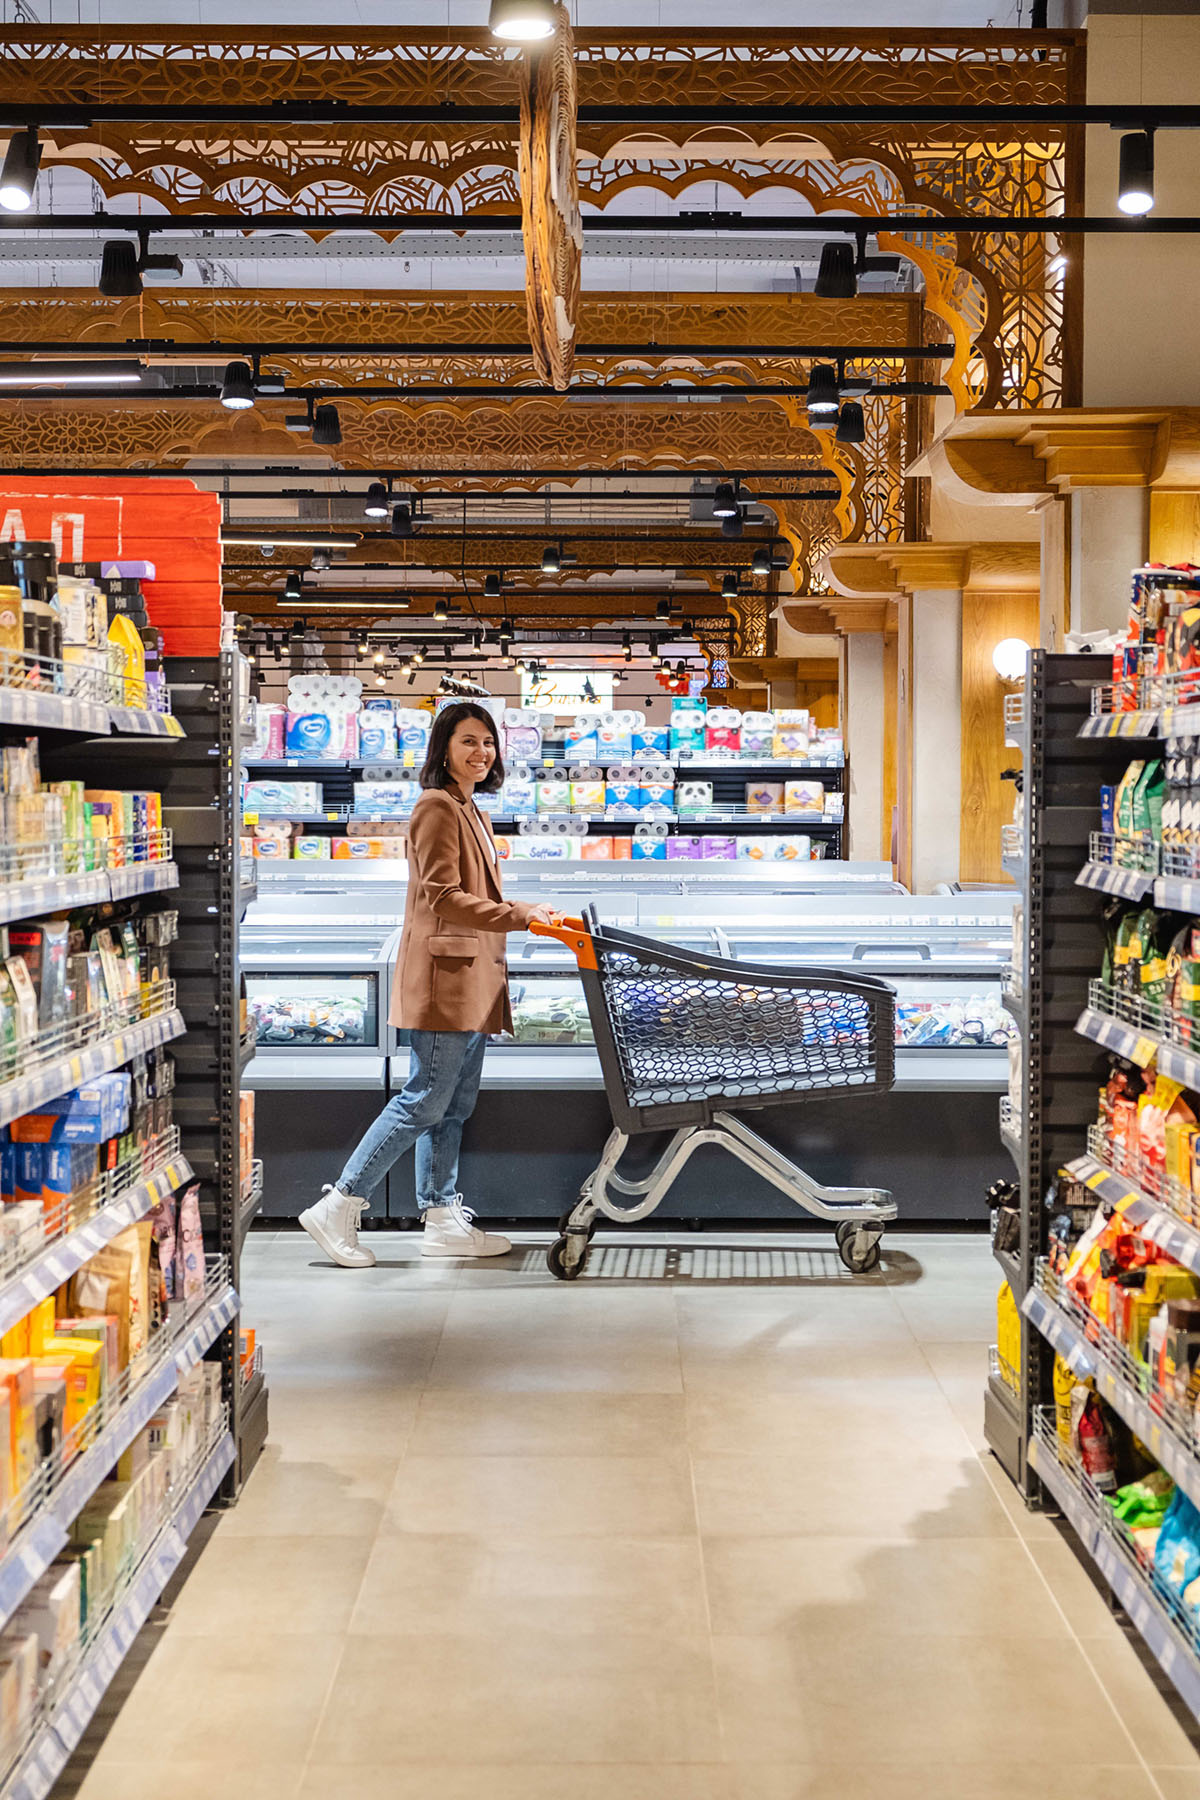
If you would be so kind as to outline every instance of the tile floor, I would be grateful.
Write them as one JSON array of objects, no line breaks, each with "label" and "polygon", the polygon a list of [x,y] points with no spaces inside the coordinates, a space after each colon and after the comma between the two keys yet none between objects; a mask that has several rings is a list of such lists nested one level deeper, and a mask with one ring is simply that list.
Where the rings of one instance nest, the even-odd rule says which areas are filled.
[{"label": "tile floor", "polygon": [[640,1243],[633,1253],[608,1248],[582,1283],[554,1283],[535,1239],[487,1267],[420,1263],[415,1235],[372,1236],[380,1266],[362,1273],[324,1267],[302,1234],[257,1232],[248,1244],[244,1307],[265,1345],[271,1396],[271,1441],[238,1506],[218,1523],[79,1790],[81,1800],[507,1800],[1185,1800],[1200,1800],[1200,1755],[1054,1524],[1025,1514],[982,1446],[982,1395],[998,1277],[982,1236],[895,1236],[883,1273],[852,1281],[818,1238]]}]

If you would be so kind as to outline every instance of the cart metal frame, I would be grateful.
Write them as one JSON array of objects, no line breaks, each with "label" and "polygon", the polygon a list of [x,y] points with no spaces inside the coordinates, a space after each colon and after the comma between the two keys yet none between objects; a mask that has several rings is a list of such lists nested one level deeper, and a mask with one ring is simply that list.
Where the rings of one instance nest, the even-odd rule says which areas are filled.
[{"label": "cart metal frame", "polygon": [[[560,1280],[581,1275],[600,1217],[631,1224],[652,1215],[694,1152],[707,1144],[726,1149],[814,1217],[835,1222],[838,1252],[851,1272],[864,1273],[878,1265],[883,1226],[896,1217],[896,1204],[885,1189],[823,1186],[742,1122],[733,1112],[840,1094],[888,1091],[894,1082],[895,990],[877,978],[811,968],[793,971],[680,952],[655,940],[601,925],[591,907],[583,917],[530,928],[565,943],[576,956],[614,1124],[599,1164],[584,1183],[578,1200],[560,1221],[560,1235],[548,1252],[548,1266]],[[633,1181],[618,1172],[631,1136],[673,1127],[672,1136],[647,1176]]]}]

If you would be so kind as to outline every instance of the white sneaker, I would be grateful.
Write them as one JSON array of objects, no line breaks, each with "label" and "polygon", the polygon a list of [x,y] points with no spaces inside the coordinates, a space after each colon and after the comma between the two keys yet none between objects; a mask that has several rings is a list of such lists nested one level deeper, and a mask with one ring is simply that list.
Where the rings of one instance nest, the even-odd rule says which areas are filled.
[{"label": "white sneaker", "polygon": [[472,1224],[474,1214],[463,1205],[461,1194],[448,1206],[428,1208],[425,1214],[422,1257],[487,1257],[505,1254],[513,1248],[510,1241],[503,1236],[487,1233]]},{"label": "white sneaker", "polygon": [[346,1268],[362,1268],[374,1266],[376,1258],[373,1252],[358,1243],[357,1233],[361,1215],[369,1210],[369,1201],[326,1184],[322,1190],[322,1197],[313,1207],[299,1214],[299,1222],[307,1233],[334,1263]]}]

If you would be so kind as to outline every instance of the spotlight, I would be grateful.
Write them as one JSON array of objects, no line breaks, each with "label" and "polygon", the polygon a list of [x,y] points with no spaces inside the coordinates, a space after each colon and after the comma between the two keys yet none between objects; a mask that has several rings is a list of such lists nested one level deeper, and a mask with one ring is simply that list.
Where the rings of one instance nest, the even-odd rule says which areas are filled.
[{"label": "spotlight", "polygon": [[299,621],[295,621],[287,634],[287,642],[290,647],[296,647],[302,645],[306,639],[306,627]]},{"label": "spotlight", "polygon": [[414,534],[411,504],[400,502],[392,510],[391,535],[399,539],[411,538]]},{"label": "spotlight", "polygon": [[651,649],[651,658],[652,666],[657,669],[662,667],[663,660],[662,655],[656,642]]},{"label": "spotlight", "polygon": [[329,552],[324,549],[313,549],[310,566],[313,572],[326,572],[331,566],[331,558]]},{"label": "spotlight", "polygon": [[387,679],[386,675],[382,669],[375,675],[375,685],[381,688],[385,687]]},{"label": "spotlight", "polygon": [[681,659],[676,663],[675,674],[677,678],[686,678],[688,672],[687,667],[684,661]]},{"label": "spotlight", "polygon": [[387,489],[383,483],[377,481],[370,483],[364,505],[364,516],[373,519],[387,519],[389,506]]},{"label": "spotlight", "polygon": [[860,402],[848,401],[842,405],[839,415],[835,438],[837,442],[850,445],[863,444],[866,438],[864,410]]},{"label": "spotlight", "polygon": [[738,597],[740,586],[738,574],[731,571],[725,574],[722,585],[722,598],[727,599],[733,599]]},{"label": "spotlight", "polygon": [[507,657],[511,649],[513,638],[511,625],[506,621],[499,631],[498,638],[499,647],[502,657]]},{"label": "spotlight", "polygon": [[252,665],[257,662],[257,655],[255,647],[253,643],[248,643],[245,648],[244,653],[246,660]]},{"label": "spotlight", "polygon": [[810,415],[832,416],[837,414],[840,402],[836,370],[829,364],[815,364],[811,370],[807,393],[806,405]]},{"label": "spotlight", "polygon": [[744,528],[742,515],[739,510],[734,516],[722,519],[721,532],[723,538],[736,540],[742,537]]},{"label": "spotlight", "polygon": [[755,549],[751,565],[752,573],[756,576],[768,576],[771,571],[771,556],[769,547],[761,546]]},{"label": "spotlight", "polygon": [[725,520],[736,516],[738,511],[736,496],[733,485],[727,482],[717,484],[712,507],[714,518]]},{"label": "spotlight", "polygon": [[625,663],[628,664],[632,661],[632,647],[629,633],[624,633],[622,639],[622,645]]},{"label": "spotlight", "polygon": [[1011,683],[1021,680],[1025,676],[1026,660],[1030,646],[1023,638],[1011,637],[998,642],[992,650],[993,666],[1001,680]]},{"label": "spotlight", "polygon": [[670,622],[670,604],[668,600],[663,599],[658,602],[656,610],[656,622],[666,624]]},{"label": "spotlight", "polygon": [[110,298],[134,297],[142,292],[142,283],[135,246],[127,241],[115,240],[103,245],[101,269],[98,286],[101,294]]},{"label": "spotlight", "polygon": [[287,576],[283,592],[284,601],[299,601],[302,596],[302,580],[300,574],[293,571]]},{"label": "spotlight", "polygon": [[368,654],[368,642],[365,636],[360,636],[356,641],[355,651],[357,656],[360,660]]},{"label": "spotlight", "polygon": [[374,653],[373,662],[377,665],[382,665],[385,659],[385,654],[383,650],[379,649]]},{"label": "spotlight", "polygon": [[561,568],[561,550],[554,545],[547,545],[543,552],[541,562],[541,569],[544,574],[558,573]]},{"label": "spotlight", "polygon": [[14,133],[9,142],[0,174],[0,205],[10,211],[25,211],[31,207],[42,151],[35,127]]},{"label": "spotlight", "polygon": [[[225,368],[220,397],[221,404],[230,410],[245,410],[254,406],[255,394],[252,372],[249,365],[243,361],[231,361]],[[112,246],[106,246],[106,251]]]},{"label": "spotlight", "polygon": [[855,297],[857,293],[857,283],[855,269],[855,252],[853,246],[846,242],[834,242],[823,245],[814,291],[816,297],[841,299]]},{"label": "spotlight", "polygon": [[1120,138],[1119,157],[1118,207],[1126,215],[1141,215],[1150,212],[1154,205],[1154,140],[1152,131],[1125,134]]},{"label": "spotlight", "polygon": [[548,39],[556,32],[555,0],[491,0],[489,25],[492,35],[504,41],[530,43]]},{"label": "spotlight", "polygon": [[415,654],[413,659],[417,666],[423,665],[429,654],[428,645],[422,645]]},{"label": "spotlight", "polygon": [[445,622],[448,617],[448,608],[445,598],[439,596],[434,604],[433,613],[433,617],[436,622]]},{"label": "spotlight", "polygon": [[485,577],[483,593],[485,598],[497,599],[501,596],[502,576],[497,573],[490,573]]},{"label": "spotlight", "polygon": [[182,261],[178,255],[163,253],[146,253],[142,255],[139,265],[142,282],[147,285],[168,285],[182,280],[184,272]]},{"label": "spotlight", "polygon": [[326,447],[341,445],[342,439],[339,415],[336,406],[329,404],[315,407],[312,440],[315,445]]}]

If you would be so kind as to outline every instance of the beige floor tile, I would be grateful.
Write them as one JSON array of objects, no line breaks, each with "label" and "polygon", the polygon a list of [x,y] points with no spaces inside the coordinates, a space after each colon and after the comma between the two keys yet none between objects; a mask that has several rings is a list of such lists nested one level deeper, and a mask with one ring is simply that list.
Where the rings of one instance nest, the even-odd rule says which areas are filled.
[{"label": "beige floor tile", "polygon": [[328,1461],[351,1465],[359,1458],[393,1457],[397,1463],[409,1445],[421,1398],[418,1387],[396,1388],[381,1382],[366,1388],[340,1381],[279,1381],[272,1370],[269,1382],[269,1444],[278,1448],[282,1461]]},{"label": "beige floor tile", "polygon": [[418,1632],[409,1638],[350,1637],[312,1755],[315,1765],[425,1762],[536,1763],[714,1762],[720,1760],[708,1639],[608,1634],[578,1636],[565,1652],[561,1635],[512,1632],[500,1638],[450,1637]]},{"label": "beige floor tile", "polygon": [[843,1536],[868,1539],[1012,1537],[1013,1527],[973,1456],[935,1458],[920,1454],[880,1457],[861,1452],[816,1463],[803,1456],[711,1456],[694,1458],[696,1498],[701,1530],[705,1535],[828,1536],[835,1530]]},{"label": "beige floor tile", "polygon": [[409,1456],[400,1466],[387,1506],[385,1529],[394,1531],[486,1534],[608,1535],[616,1524],[644,1536],[684,1534],[695,1531],[695,1514],[687,1461],[677,1454],[671,1457],[450,1457]]},{"label": "beige floor tile", "polygon": [[859,1539],[824,1537],[762,1537],[752,1534],[742,1537],[709,1537],[703,1543],[713,1632],[722,1635],[796,1634],[808,1631],[814,1614],[819,1618],[838,1608],[846,1618],[859,1615],[895,1636],[938,1634],[971,1638],[1025,1632],[1036,1637],[1067,1637],[1068,1628],[1020,1541],[1014,1537],[925,1539],[896,1544],[877,1544]]},{"label": "beige floor tile", "polygon": [[[1050,1773],[1043,1765],[1003,1763],[989,1766],[936,1763],[917,1768],[889,1768],[885,1766],[810,1768],[738,1765],[736,1769],[736,1800],[1160,1800],[1155,1786],[1141,1765],[1071,1767],[1059,1765]],[[1185,1789],[1179,1800],[1191,1800]]]},{"label": "beige floor tile", "polygon": [[1089,1572],[1093,1565],[1083,1559],[1072,1536],[1060,1531],[1052,1538],[1027,1539],[1025,1547],[1072,1631],[1081,1637],[1106,1636],[1118,1629],[1106,1584],[1097,1585]]},{"label": "beige floor tile", "polygon": [[409,1634],[421,1631],[455,1635],[489,1634],[498,1638],[513,1629],[576,1635],[599,1632],[659,1632],[683,1635],[703,1634],[708,1628],[703,1567],[696,1536],[652,1538],[620,1533],[615,1524],[606,1537],[422,1535],[414,1532],[380,1536],[372,1551],[350,1629],[359,1634]]},{"label": "beige floor tile", "polygon": [[78,1792],[77,1800],[162,1800],[169,1795],[171,1800],[212,1800],[221,1795],[240,1800],[299,1800],[303,1772],[301,1765],[258,1765],[241,1763],[236,1756],[204,1762],[160,1762],[141,1757],[135,1761],[121,1762],[105,1756],[91,1768]]},{"label": "beige floor tile", "polygon": [[1181,1712],[1170,1684],[1133,1638],[1127,1639],[1119,1628],[1096,1637],[1081,1640],[1082,1649],[1115,1706],[1140,1755],[1148,1764],[1184,1767],[1195,1765],[1200,1738],[1200,1727],[1188,1718],[1186,1726],[1176,1714]]},{"label": "beige floor tile", "polygon": [[387,1496],[396,1476],[398,1463],[393,1456],[357,1457],[350,1461],[284,1459],[277,1445],[265,1450],[237,1504],[221,1522],[221,1535],[257,1537],[272,1534],[329,1537],[374,1537],[382,1519]]},{"label": "beige floor tile", "polygon": [[731,1761],[793,1762],[818,1767],[887,1765],[926,1767],[933,1751],[948,1766],[1001,1764],[1011,1756],[1018,1731],[1022,1757],[1047,1769],[1076,1766],[1080,1740],[1136,1759],[1122,1738],[1107,1699],[1077,1648],[1071,1642],[1026,1636],[971,1640],[955,1637],[899,1636],[870,1626],[871,1615],[814,1608],[808,1632],[787,1637],[715,1637],[714,1650],[725,1755]]},{"label": "beige floor tile", "polygon": [[370,1554],[369,1538],[264,1535],[253,1537],[226,1534],[219,1526],[173,1604],[171,1630],[188,1633],[255,1632],[307,1633],[318,1632],[340,1633],[347,1630]]},{"label": "beige floor tile", "polygon": [[1200,1765],[1186,1768],[1153,1767],[1151,1773],[1159,1788],[1162,1800],[1200,1800]]},{"label": "beige floor tile", "polygon": [[[314,1764],[310,1766],[301,1789],[301,1800],[742,1800],[736,1770],[716,1765],[617,1764],[607,1763],[592,1766],[504,1764],[461,1765],[429,1762],[415,1766],[390,1765],[345,1769]],[[1143,1800],[1138,1792],[1130,1800]]]},{"label": "beige floor tile", "polygon": [[986,1449],[984,1430],[984,1395],[988,1374],[988,1346],[986,1342],[925,1342],[922,1349],[941,1390],[960,1425],[977,1451],[983,1453]]},{"label": "beige floor tile", "polygon": [[434,1389],[423,1394],[408,1448],[411,1455],[524,1455],[653,1456],[685,1447],[686,1435],[682,1394],[488,1393]]},{"label": "beige floor tile", "polygon": [[207,1763],[235,1745],[238,1763],[254,1768],[264,1765],[287,1768],[306,1760],[342,1651],[343,1640],[325,1633],[305,1635],[257,1634],[193,1637],[168,1629],[116,1719],[105,1744],[104,1761],[143,1761],[150,1744],[160,1762],[174,1766],[178,1761]]},{"label": "beige floor tile", "polygon": [[661,1394],[680,1393],[682,1384],[674,1312],[670,1294],[660,1290],[593,1293],[556,1282],[554,1293],[537,1290],[499,1294],[477,1290],[457,1295],[451,1303],[445,1331],[429,1374],[429,1388],[480,1389],[490,1391],[568,1391]]},{"label": "beige floor tile", "polygon": [[817,1464],[857,1450],[888,1460],[917,1448],[923,1453],[962,1458],[971,1448],[938,1386],[923,1376],[913,1380],[900,1377],[875,1384],[852,1384],[835,1380],[815,1381],[793,1393],[763,1393],[752,1389],[688,1390],[686,1414],[688,1438],[694,1455],[804,1455]]}]

